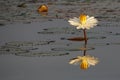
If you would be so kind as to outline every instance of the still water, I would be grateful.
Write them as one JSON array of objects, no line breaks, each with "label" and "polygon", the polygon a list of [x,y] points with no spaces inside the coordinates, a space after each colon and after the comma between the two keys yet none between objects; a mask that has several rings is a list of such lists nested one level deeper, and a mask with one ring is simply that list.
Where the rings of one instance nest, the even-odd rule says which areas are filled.
[{"label": "still water", "polygon": [[[93,56],[99,59],[99,63],[94,66],[90,66],[87,70],[84,70],[80,69],[80,65],[73,65],[69,64],[69,61],[73,58],[77,57],[78,56],[83,56],[84,51],[80,49],[84,47],[84,41],[73,41],[67,40],[68,38],[79,37],[83,36],[83,35],[82,31],[78,30],[77,30],[73,27],[70,26],[66,20],[57,20],[49,21],[42,23],[36,23],[38,22],[27,24],[11,24],[3,26],[0,27],[0,80],[53,80],[119,80],[120,78],[120,70],[119,72],[120,66],[119,60],[120,38],[119,27],[113,27],[114,25],[108,27],[106,26],[97,26],[94,28],[87,31],[88,41],[86,53],[88,55]],[[102,23],[103,25],[107,23]]]}]

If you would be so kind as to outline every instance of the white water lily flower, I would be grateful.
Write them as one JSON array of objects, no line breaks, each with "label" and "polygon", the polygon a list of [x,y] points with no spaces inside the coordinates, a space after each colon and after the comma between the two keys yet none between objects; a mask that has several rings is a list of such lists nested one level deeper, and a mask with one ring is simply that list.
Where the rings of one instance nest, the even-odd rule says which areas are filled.
[{"label": "white water lily flower", "polygon": [[79,63],[80,64],[80,68],[85,70],[89,68],[87,67],[94,66],[99,62],[97,58],[87,55],[85,56],[78,56],[75,58],[71,60],[70,60],[69,64],[78,64]]},{"label": "white water lily flower", "polygon": [[74,26],[78,29],[88,29],[92,28],[97,25],[98,22],[97,19],[92,16],[92,17],[87,16],[89,15],[81,14],[79,18],[75,17],[74,18],[70,18],[68,21],[70,24]]}]

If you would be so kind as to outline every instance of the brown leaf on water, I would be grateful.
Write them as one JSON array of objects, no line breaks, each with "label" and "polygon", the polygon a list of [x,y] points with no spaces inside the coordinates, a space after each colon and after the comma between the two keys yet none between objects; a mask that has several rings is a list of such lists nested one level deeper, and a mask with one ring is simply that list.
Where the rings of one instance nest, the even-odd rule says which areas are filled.
[{"label": "brown leaf on water", "polygon": [[106,10],[106,12],[114,12],[116,10],[108,9],[110,10]]},{"label": "brown leaf on water", "polygon": [[66,40],[77,41],[84,41],[86,39],[83,37],[72,37],[74,38],[69,38]]},{"label": "brown leaf on water", "polygon": [[17,6],[18,7],[22,7],[23,8],[27,7],[26,4],[27,3],[22,3]]}]

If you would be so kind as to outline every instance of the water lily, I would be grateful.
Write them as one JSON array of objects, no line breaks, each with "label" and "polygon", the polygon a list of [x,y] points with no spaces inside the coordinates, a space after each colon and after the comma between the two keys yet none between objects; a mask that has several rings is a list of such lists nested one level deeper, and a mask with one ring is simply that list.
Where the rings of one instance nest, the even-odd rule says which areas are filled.
[{"label": "water lily", "polygon": [[92,28],[97,25],[98,21],[95,17],[91,16],[93,17],[89,17],[88,15],[82,14],[77,18],[78,17],[70,18],[68,21],[69,23],[74,26],[78,29],[83,29],[85,41],[86,44],[87,42],[87,40],[86,31],[84,30]]},{"label": "water lily", "polygon": [[70,18],[68,21],[69,23],[74,26],[78,29],[88,29],[92,28],[97,25],[98,22],[96,18],[92,16],[92,17],[87,16],[89,15],[82,14],[77,18],[78,17]]},{"label": "water lily", "polygon": [[89,68],[91,66],[95,66],[99,61],[97,60],[99,59],[92,56],[87,55],[85,56],[77,56],[77,57],[70,60],[69,64],[80,64],[80,68],[85,70]]}]

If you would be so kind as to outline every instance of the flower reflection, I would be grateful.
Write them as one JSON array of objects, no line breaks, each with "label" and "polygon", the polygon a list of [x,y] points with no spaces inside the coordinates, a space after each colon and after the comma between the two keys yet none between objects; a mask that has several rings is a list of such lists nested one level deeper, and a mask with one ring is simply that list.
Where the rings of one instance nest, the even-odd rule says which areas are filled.
[{"label": "flower reflection", "polygon": [[86,52],[88,48],[87,49],[87,44],[85,42],[84,47],[83,47],[79,49],[83,50],[83,56],[77,56],[77,57],[70,60],[69,63],[70,64],[80,64],[80,68],[84,70],[88,69],[90,66],[94,66],[99,62],[98,58],[97,58],[93,56],[87,55]]},{"label": "flower reflection", "polygon": [[84,70],[88,69],[90,66],[94,66],[99,62],[97,57],[96,59],[94,56],[86,55],[84,56],[77,56],[77,57],[70,60],[69,64],[80,64],[80,68]]}]

